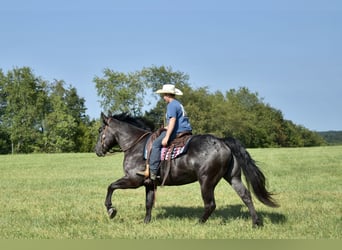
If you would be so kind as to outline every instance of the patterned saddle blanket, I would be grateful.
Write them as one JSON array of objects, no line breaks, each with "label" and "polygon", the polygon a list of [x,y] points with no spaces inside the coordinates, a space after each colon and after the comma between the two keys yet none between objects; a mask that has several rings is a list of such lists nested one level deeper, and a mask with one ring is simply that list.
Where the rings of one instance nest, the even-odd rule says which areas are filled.
[{"label": "patterned saddle blanket", "polygon": [[167,160],[171,159],[171,160],[176,158],[181,155],[186,153],[187,149],[186,145],[182,146],[172,147],[173,146],[167,147],[163,147],[161,151],[161,161]]},{"label": "patterned saddle blanket", "polygon": [[[161,151],[161,161],[171,160],[176,158],[186,153],[188,148],[188,145],[192,137],[192,133],[185,133],[178,136],[172,141],[168,147],[163,147]],[[144,158],[148,160],[150,153],[151,149],[154,139],[158,137],[162,131],[163,130],[159,130],[151,134],[151,135],[147,140],[144,151]]]}]

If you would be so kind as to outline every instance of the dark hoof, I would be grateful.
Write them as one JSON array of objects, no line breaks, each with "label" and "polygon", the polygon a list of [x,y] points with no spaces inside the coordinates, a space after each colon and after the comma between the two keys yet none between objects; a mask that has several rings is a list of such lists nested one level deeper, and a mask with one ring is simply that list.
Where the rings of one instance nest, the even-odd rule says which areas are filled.
[{"label": "dark hoof", "polygon": [[198,224],[204,225],[202,224],[206,223],[207,219],[200,218],[198,221]]},{"label": "dark hoof", "polygon": [[149,224],[151,222],[151,218],[147,217],[144,219],[144,223],[147,224]]},{"label": "dark hoof", "polygon": [[112,219],[116,216],[117,212],[118,211],[114,208],[110,208],[109,210],[108,208],[108,214],[110,219]]},{"label": "dark hoof", "polygon": [[259,219],[255,221],[252,226],[254,228],[259,228],[263,227],[263,223],[262,220]]}]

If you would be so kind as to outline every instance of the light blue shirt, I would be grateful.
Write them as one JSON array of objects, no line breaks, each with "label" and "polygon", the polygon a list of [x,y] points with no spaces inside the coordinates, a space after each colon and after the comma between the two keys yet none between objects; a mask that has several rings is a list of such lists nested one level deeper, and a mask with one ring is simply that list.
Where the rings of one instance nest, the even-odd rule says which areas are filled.
[{"label": "light blue shirt", "polygon": [[192,131],[192,128],[190,124],[189,119],[185,111],[183,106],[178,100],[174,99],[167,105],[166,118],[167,124],[169,124],[169,119],[175,117],[176,119],[175,127],[172,134],[174,135],[181,132],[188,131]]}]

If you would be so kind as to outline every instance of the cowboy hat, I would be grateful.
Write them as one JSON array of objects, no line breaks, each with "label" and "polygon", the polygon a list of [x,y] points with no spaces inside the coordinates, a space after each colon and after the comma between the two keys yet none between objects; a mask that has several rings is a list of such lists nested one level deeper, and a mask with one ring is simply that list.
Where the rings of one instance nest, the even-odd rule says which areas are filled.
[{"label": "cowboy hat", "polygon": [[183,95],[183,92],[180,90],[174,87],[176,86],[172,84],[164,84],[162,88],[162,89],[157,90],[156,93],[159,94],[170,94],[179,95]]}]

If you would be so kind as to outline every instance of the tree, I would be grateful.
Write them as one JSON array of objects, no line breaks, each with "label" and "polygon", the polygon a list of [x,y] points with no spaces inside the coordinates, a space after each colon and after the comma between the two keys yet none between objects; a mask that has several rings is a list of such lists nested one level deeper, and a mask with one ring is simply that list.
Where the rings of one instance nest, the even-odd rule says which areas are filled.
[{"label": "tree", "polygon": [[84,105],[85,103],[85,99],[79,97],[75,88],[71,86],[66,87],[66,83],[63,81],[56,81],[49,85],[50,90],[49,93],[49,107],[44,122],[45,126],[44,131],[44,152],[76,152],[88,150],[91,148],[88,138],[92,135],[91,131],[87,129],[87,126],[92,125],[85,113],[86,109]]},{"label": "tree", "polygon": [[183,104],[185,109],[186,110],[193,128],[193,133],[199,134],[206,133],[212,133],[218,135],[216,127],[216,120],[220,119],[220,117],[215,117],[219,113],[215,112],[216,108],[215,106],[219,104],[219,97],[216,99],[210,94],[207,87],[203,87],[205,88],[200,88],[196,89],[186,88],[182,89],[184,93],[184,95],[176,98],[179,98]]},{"label": "tree", "polygon": [[0,125],[2,125],[4,121],[3,120],[4,116],[6,112],[7,102],[7,95],[6,91],[7,85],[7,80],[1,69],[0,70]]},{"label": "tree", "polygon": [[[40,127],[41,121],[41,114],[43,113],[44,101],[44,96],[46,93],[46,82],[34,76],[30,68],[25,67],[23,68],[16,68],[8,72],[6,76],[2,81],[1,94],[2,98],[2,122],[9,134],[11,143],[12,153],[26,153],[33,152],[37,144],[41,138]],[[4,96],[6,100],[3,100]]]},{"label": "tree", "polygon": [[257,93],[250,92],[247,88],[243,87],[237,90],[233,89],[227,91],[225,95],[218,91],[214,93],[210,93],[207,88],[192,89],[181,98],[188,113],[194,129],[194,133],[210,133],[220,137],[226,137],[231,136],[239,139],[248,147],[266,147],[303,146],[324,145],[324,140],[315,133],[284,119],[281,111],[273,108],[268,104],[264,103],[263,99],[259,97]]},{"label": "tree", "polygon": [[139,72],[125,74],[119,72],[113,71],[108,68],[104,70],[104,78],[95,77],[94,80],[95,81],[98,95],[102,98],[101,104],[102,108],[117,112],[130,112],[135,115],[140,115],[144,102],[143,97],[145,93],[146,85],[143,81],[141,81]]},{"label": "tree", "polygon": [[[128,112],[135,116],[142,115],[144,106],[148,106],[157,95],[152,94],[165,83],[177,84],[178,87],[182,88],[188,85],[187,84],[188,76],[180,72],[173,72],[171,68],[153,66],[149,68],[143,68],[142,70],[131,73],[124,73],[111,70],[107,68],[103,71],[104,75],[102,78],[96,76],[94,79],[96,86],[98,95],[102,98],[101,102],[101,107],[115,113]],[[145,98],[148,93],[153,98]],[[161,105],[157,104],[159,110]],[[153,117],[154,120],[159,118]]]},{"label": "tree", "polygon": [[148,93],[150,97],[148,98],[144,97],[145,100],[149,100],[150,103],[152,99],[157,100],[157,101],[154,107],[149,110],[145,111],[144,117],[152,121],[155,125],[155,127],[159,127],[164,125],[165,115],[166,110],[164,101],[159,94],[155,94],[155,90],[161,89],[163,84],[174,84],[183,91],[184,95],[186,95],[186,93],[191,91],[191,88],[188,82],[189,76],[186,74],[179,71],[175,71],[170,67],[165,67],[163,66],[159,67],[153,66],[148,68],[145,68],[140,72],[142,81],[144,81],[146,86],[149,88]]},{"label": "tree", "polygon": [[173,71],[172,67],[168,67],[162,66],[159,67],[153,66],[148,68],[143,68],[140,72],[141,78],[142,80],[148,88],[151,88],[152,93],[161,88],[163,84],[173,84],[184,91],[186,91],[186,89],[190,89],[188,82],[190,77],[186,74],[182,72],[178,71]]},{"label": "tree", "polygon": [[87,118],[81,122],[78,126],[76,141],[76,147],[75,151],[80,152],[93,152],[98,136],[98,129],[100,126],[100,121],[98,120],[89,120],[89,117],[85,117]]},{"label": "tree", "polygon": [[[218,91],[211,93],[207,87],[193,88],[189,83],[189,75],[179,71],[173,71],[171,67],[159,67],[154,66],[130,73],[118,72],[105,68],[103,78],[95,77],[94,81],[101,100],[101,106],[116,113],[123,112],[128,112],[135,116],[141,116],[144,112],[144,119],[152,121],[151,128],[159,127],[164,123],[165,113],[165,103],[155,91],[167,83],[174,84],[183,91],[184,95],[176,97],[183,103],[192,124],[194,134],[201,134],[210,133],[220,137],[232,136],[240,140],[248,147],[279,147],[316,146],[325,144],[323,138],[318,134],[284,119],[282,112],[265,103],[258,93],[251,93],[248,88],[231,89],[224,93]],[[99,121],[89,119],[86,114],[85,99],[78,96],[76,89],[62,80],[56,80],[50,83],[34,75],[31,69],[27,67],[10,69],[5,75],[0,68],[0,153],[61,152],[87,152],[92,151],[98,135]]]},{"label": "tree", "polygon": [[1,69],[0,71],[0,154],[6,154],[11,152],[11,146],[10,135],[5,125],[4,116],[6,112],[7,102],[7,96],[5,91],[6,85],[6,78]]},{"label": "tree", "polygon": [[0,153],[60,152],[74,152],[82,150],[92,150],[94,142],[90,142],[89,138],[95,134],[88,128],[93,126],[94,121],[90,121],[88,116],[85,115],[85,100],[79,97],[75,88],[66,85],[64,81],[55,81],[50,83],[35,76],[30,68],[26,67],[22,68],[15,68],[4,75],[0,70]]},{"label": "tree", "polygon": [[73,151],[75,143],[72,139],[76,131],[77,125],[75,120],[68,112],[68,108],[65,102],[66,90],[64,87],[64,81],[56,81],[50,85],[49,104],[49,110],[45,117],[44,124],[44,152],[58,152]]}]

